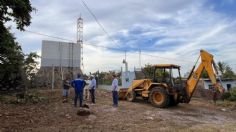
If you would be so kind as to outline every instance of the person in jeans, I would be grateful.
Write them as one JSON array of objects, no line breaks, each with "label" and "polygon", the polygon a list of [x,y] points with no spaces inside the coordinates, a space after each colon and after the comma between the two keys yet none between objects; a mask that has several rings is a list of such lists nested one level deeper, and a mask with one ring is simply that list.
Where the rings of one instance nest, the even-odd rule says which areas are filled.
[{"label": "person in jeans", "polygon": [[118,78],[117,80],[116,75],[113,75],[112,88],[113,103],[114,108],[115,107],[118,107]]},{"label": "person in jeans", "polygon": [[83,105],[83,91],[86,84],[86,82],[82,79],[80,74],[78,74],[77,77],[77,79],[71,81],[71,85],[74,87],[75,93],[74,102],[74,106],[77,107],[77,103],[78,97],[80,102],[80,107],[84,106]]},{"label": "person in jeans", "polygon": [[96,84],[96,80],[94,76],[92,74],[91,79],[89,86],[89,88],[91,99],[91,101],[94,105],[95,103],[95,94]]},{"label": "person in jeans", "polygon": [[69,87],[70,89],[69,79],[67,76],[63,81],[63,99],[64,97],[63,102],[67,102],[68,101]]}]

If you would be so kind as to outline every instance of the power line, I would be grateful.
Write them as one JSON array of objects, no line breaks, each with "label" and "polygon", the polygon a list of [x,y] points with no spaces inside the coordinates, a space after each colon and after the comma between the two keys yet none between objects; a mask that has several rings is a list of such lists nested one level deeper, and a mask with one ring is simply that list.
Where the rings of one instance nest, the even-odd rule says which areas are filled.
[{"label": "power line", "polygon": [[[73,43],[77,43],[71,39],[63,38],[58,36],[54,36],[50,35],[37,32],[33,31],[25,30],[26,32],[34,34],[48,37],[53,38],[60,40],[63,40],[68,41]],[[124,50],[116,48],[109,47],[100,45],[98,45],[90,43],[86,43],[86,45],[88,45],[96,47],[104,48],[114,50],[125,51],[127,50]]]},{"label": "power line", "polygon": [[[142,55],[144,55],[152,57],[165,59],[170,60],[174,60],[184,62],[188,62],[191,63],[189,62],[193,63],[193,61],[186,60],[182,59],[177,59],[164,57],[153,55],[142,53]],[[104,48],[112,50],[116,50],[120,51],[127,52],[127,50],[121,50],[123,49],[114,48],[105,46],[95,45],[97,44],[86,43],[86,45],[88,45],[98,47]],[[132,52],[134,53],[132,54],[139,54],[139,56],[141,51],[140,49],[139,53]],[[152,51],[153,51],[155,50],[150,50]],[[149,50],[145,50],[148,51],[149,51]]]},{"label": "power line", "polygon": [[[57,39],[62,40],[63,40],[75,43],[74,41],[69,39],[56,36],[45,34],[37,32],[26,30],[25,30],[26,32],[34,34],[48,37]],[[176,59],[164,57],[155,55],[145,54],[147,53],[142,53],[142,55],[144,55],[152,57],[164,59],[169,60],[173,60],[181,62],[186,62],[191,63],[189,62],[193,63],[193,61],[185,60],[183,59],[179,60],[181,59]],[[88,45],[96,47],[104,48],[112,50],[123,51],[121,52],[126,52],[126,50],[115,48],[104,46],[94,44],[88,43],[85,44]],[[233,63],[231,64],[228,65],[232,65],[236,66],[236,63]],[[134,52],[132,53],[135,54],[141,54],[136,52]],[[108,56],[111,57],[120,57],[118,56]],[[149,51],[153,51],[155,50],[151,50]],[[145,50],[148,51],[150,50]],[[121,56],[123,56],[122,54]]]},{"label": "power line", "polygon": [[107,36],[108,36],[108,39],[109,37],[116,46],[117,44],[111,36],[105,29],[103,26],[98,20],[96,16],[88,6],[84,0],[81,0],[84,6],[92,16],[95,20],[96,22]]},{"label": "power line", "polygon": [[73,42],[73,40],[71,40],[64,38],[56,36],[49,35],[37,32],[26,30],[25,31],[27,32],[39,35],[48,37],[57,39],[61,40],[70,41],[68,42]]},{"label": "power line", "polygon": [[90,43],[85,43],[85,45],[87,45],[97,47],[103,48],[107,49],[120,51],[124,52],[127,51],[122,49],[116,48],[105,46],[99,45]]},{"label": "power line", "polygon": [[178,59],[170,58],[164,57],[153,55],[142,53],[142,55],[144,55],[152,57],[160,58],[170,60],[172,60],[184,62],[189,62],[193,63],[193,61],[186,60],[180,59],[182,60]]},{"label": "power line", "polygon": [[[26,32],[31,33],[38,35],[44,36],[57,39],[62,40],[63,40],[75,43],[73,40],[68,39],[56,36],[54,36],[50,35],[37,32],[26,30],[25,30]],[[176,59],[164,57],[155,55],[145,54],[147,53],[142,53],[142,55],[150,56],[151,57],[160,58],[168,60],[172,60],[184,62],[189,62],[193,63],[193,61],[183,60],[184,59],[179,60],[181,59]],[[104,48],[112,50],[122,51],[123,52],[127,52],[127,50],[123,50],[123,49],[116,48],[105,46],[98,45],[89,43],[85,43],[85,45],[87,45],[97,47]],[[133,54],[139,54],[141,53],[133,52]]]}]

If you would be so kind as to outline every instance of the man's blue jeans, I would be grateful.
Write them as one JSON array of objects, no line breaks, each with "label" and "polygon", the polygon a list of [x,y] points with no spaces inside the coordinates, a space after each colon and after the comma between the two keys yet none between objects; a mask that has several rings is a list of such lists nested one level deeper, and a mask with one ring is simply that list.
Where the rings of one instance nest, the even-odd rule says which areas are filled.
[{"label": "man's blue jeans", "polygon": [[63,89],[63,97],[68,97],[69,93],[69,89]]},{"label": "man's blue jeans", "polygon": [[90,89],[89,92],[90,90],[91,99],[92,103],[96,104],[95,103],[95,89]]},{"label": "man's blue jeans", "polygon": [[77,101],[79,97],[80,107],[82,107],[83,101],[83,90],[79,91],[75,91],[74,105],[76,108],[77,106]]},{"label": "man's blue jeans", "polygon": [[113,106],[117,107],[118,105],[118,91],[112,91],[113,99]]}]

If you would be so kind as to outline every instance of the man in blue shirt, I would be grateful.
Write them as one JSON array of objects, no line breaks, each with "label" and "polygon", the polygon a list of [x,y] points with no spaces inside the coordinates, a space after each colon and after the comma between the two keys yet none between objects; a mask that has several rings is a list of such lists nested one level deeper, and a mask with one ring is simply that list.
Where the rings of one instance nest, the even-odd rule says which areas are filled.
[{"label": "man in blue shirt", "polygon": [[75,91],[74,106],[77,107],[77,102],[79,96],[80,106],[81,107],[82,107],[83,101],[83,90],[86,84],[86,82],[82,79],[80,74],[78,74],[77,77],[77,79],[71,81],[71,85],[73,86]]}]

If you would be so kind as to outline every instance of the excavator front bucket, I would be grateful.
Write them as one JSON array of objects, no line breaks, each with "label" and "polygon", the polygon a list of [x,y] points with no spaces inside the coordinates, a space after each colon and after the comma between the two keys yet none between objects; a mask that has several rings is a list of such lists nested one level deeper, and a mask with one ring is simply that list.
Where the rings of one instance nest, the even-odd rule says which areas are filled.
[{"label": "excavator front bucket", "polygon": [[119,91],[119,99],[125,100],[127,96],[128,93],[134,91],[132,90],[138,87],[144,83],[144,82],[148,80],[146,79],[142,79],[144,80],[133,80],[131,86],[130,84],[129,88],[121,88]]}]

